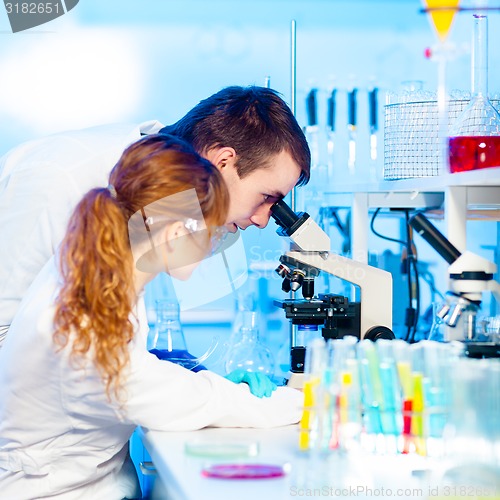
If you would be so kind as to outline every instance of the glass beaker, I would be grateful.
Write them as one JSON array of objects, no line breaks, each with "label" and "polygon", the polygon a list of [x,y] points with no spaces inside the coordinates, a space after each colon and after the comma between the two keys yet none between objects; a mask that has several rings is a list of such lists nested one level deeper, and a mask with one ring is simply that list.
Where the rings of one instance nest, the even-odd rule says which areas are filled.
[{"label": "glass beaker", "polygon": [[250,372],[259,372],[271,377],[274,373],[274,358],[272,352],[259,340],[259,332],[257,320],[257,313],[254,311],[245,311],[243,318],[243,322],[233,344],[228,351],[225,366],[226,372],[229,373],[237,369],[241,369]]},{"label": "glass beaker", "polygon": [[441,317],[437,313],[442,309],[443,303],[441,302],[433,302],[432,304],[433,314],[432,319],[432,323],[429,334],[428,339],[439,342],[445,342],[445,333],[446,325]]},{"label": "glass beaker", "polygon": [[474,14],[474,29],[472,63],[472,80],[471,99],[469,104],[459,117],[450,130],[449,145],[449,166],[452,173],[500,166],[500,115],[491,103],[488,97],[488,26],[487,15]]},{"label": "glass beaker", "polygon": [[169,299],[156,300],[156,322],[155,327],[151,329],[148,339],[148,351],[156,355],[159,359],[166,360],[179,364],[190,370],[199,367],[199,361],[188,352],[180,321],[180,309],[177,301]]}]

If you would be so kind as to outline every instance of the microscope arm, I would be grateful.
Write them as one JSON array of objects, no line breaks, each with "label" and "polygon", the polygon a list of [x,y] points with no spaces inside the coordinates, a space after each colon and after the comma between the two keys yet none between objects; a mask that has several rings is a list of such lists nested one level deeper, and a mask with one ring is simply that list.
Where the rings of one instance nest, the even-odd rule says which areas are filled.
[{"label": "microscope arm", "polygon": [[316,252],[299,252],[289,251],[286,255],[300,262],[318,269],[360,287],[361,291],[361,339],[372,328],[378,326],[384,326],[392,330],[392,276],[389,272],[334,254],[324,254]]}]

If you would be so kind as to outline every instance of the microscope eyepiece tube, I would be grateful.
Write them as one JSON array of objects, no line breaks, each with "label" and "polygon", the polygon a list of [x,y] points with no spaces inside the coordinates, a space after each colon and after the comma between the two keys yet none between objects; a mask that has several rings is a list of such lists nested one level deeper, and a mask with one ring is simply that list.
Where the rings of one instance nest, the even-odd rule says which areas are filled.
[{"label": "microscope eyepiece tube", "polygon": [[285,229],[292,227],[296,223],[299,218],[292,210],[283,200],[279,200],[270,207],[271,215],[278,225],[279,225]]},{"label": "microscope eyepiece tube", "polygon": [[282,236],[292,237],[303,224],[310,219],[309,214],[303,212],[295,213],[283,200],[279,200],[271,206],[270,210],[271,212],[271,216],[279,226],[277,233]]},{"label": "microscope eyepiece tube", "polygon": [[461,256],[461,252],[455,247],[451,243],[423,214],[417,213],[409,219],[409,223],[422,237],[424,239],[445,259],[448,264],[452,264],[454,262]]}]

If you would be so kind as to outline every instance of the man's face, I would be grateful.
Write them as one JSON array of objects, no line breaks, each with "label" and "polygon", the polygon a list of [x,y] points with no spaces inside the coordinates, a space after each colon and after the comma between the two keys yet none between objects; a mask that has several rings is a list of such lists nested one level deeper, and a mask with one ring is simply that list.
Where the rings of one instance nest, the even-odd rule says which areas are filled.
[{"label": "man's face", "polygon": [[262,228],[266,227],[270,217],[270,208],[274,203],[288,194],[296,184],[301,172],[300,168],[288,153],[283,151],[272,158],[267,167],[257,169],[242,179],[238,176],[233,160],[219,168],[229,189],[230,197],[230,205],[226,223],[229,230],[234,233],[238,228],[243,230],[252,225]]}]

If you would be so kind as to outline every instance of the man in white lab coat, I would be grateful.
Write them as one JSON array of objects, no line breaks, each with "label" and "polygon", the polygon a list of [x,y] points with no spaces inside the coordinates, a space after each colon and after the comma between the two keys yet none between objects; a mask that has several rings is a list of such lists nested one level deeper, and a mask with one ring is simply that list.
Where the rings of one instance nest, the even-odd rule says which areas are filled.
[{"label": "man in white lab coat", "polygon": [[0,162],[0,345],[26,291],[40,270],[54,253],[65,231],[70,214],[85,192],[94,187],[106,185],[109,173],[125,148],[143,135],[160,132],[183,138],[221,171],[229,189],[231,197],[227,223],[229,230],[233,232],[253,225],[262,228],[268,224],[270,205],[283,197],[295,186],[307,183],[310,171],[310,153],[304,134],[288,107],[275,91],[260,87],[228,87],[202,101],[175,124],[165,127],[153,120],[137,126],[117,125],[105,126],[59,134],[22,144],[5,155]]}]

